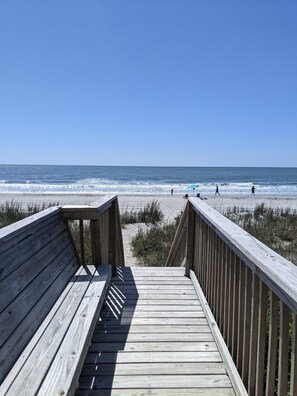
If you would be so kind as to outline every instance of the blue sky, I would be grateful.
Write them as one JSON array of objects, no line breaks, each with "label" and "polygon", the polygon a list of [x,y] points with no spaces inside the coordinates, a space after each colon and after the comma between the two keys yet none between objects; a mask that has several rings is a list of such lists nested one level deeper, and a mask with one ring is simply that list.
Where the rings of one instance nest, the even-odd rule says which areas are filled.
[{"label": "blue sky", "polygon": [[199,166],[297,166],[297,2],[293,0],[277,1],[207,0],[0,0],[0,163]]}]

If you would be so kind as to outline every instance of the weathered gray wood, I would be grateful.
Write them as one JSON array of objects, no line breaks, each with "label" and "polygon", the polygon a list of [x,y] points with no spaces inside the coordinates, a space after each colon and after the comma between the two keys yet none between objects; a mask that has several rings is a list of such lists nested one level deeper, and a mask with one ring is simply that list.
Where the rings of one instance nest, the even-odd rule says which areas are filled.
[{"label": "weathered gray wood", "polygon": [[133,333],[129,332],[117,333],[96,333],[93,335],[92,342],[96,343],[103,342],[125,342],[129,343],[134,342],[196,342],[209,341],[209,342],[214,340],[211,331],[205,332],[201,332],[201,326],[198,330],[196,327],[196,332],[194,333],[172,332],[174,333],[160,332],[154,333],[150,331],[143,333]]},{"label": "weathered gray wood", "polygon": [[[136,389],[119,389],[97,390],[79,390],[76,394],[76,396],[149,396],[186,396],[190,395],[201,396],[218,396],[218,390],[215,388],[191,388],[183,389],[161,388],[163,389],[155,388],[154,389],[148,388],[140,388]],[[220,396],[234,396],[235,394],[232,388],[220,388]]]},{"label": "weathered gray wood", "polygon": [[[115,325],[135,325],[139,324],[148,325],[184,325],[185,319],[183,318],[176,318],[172,317],[166,318],[124,318],[117,319],[111,318],[104,318],[106,325],[114,326]],[[186,321],[188,325],[204,325],[207,323],[205,318],[188,318]]]},{"label": "weathered gray wood", "polygon": [[284,303],[280,303],[280,327],[279,342],[278,379],[278,396],[287,396],[288,380],[288,374],[289,352],[289,309]]},{"label": "weathered gray wood", "polygon": [[0,229],[0,254],[9,249],[13,246],[16,246],[19,242],[21,240],[35,232],[44,227],[46,223],[58,218],[60,211],[60,207],[51,207],[40,212],[7,226]]},{"label": "weathered gray wood", "polygon": [[142,291],[146,290],[147,291],[153,290],[156,291],[173,290],[178,292],[181,293],[184,291],[194,291],[193,285],[189,284],[178,285],[166,284],[166,283],[159,285],[143,284],[139,284],[137,281],[137,284],[131,285],[126,285],[116,284],[113,282],[111,282],[111,288],[115,290],[118,290],[124,293],[131,292],[129,293]]},{"label": "weathered gray wood", "polygon": [[[68,245],[58,256],[50,257],[51,260],[43,271],[37,275],[33,282],[32,282],[7,306],[0,316],[0,347],[21,322],[32,308],[57,278],[69,261],[69,257],[73,257],[73,246]],[[34,321],[38,321],[37,317]],[[44,310],[47,310],[46,306]]]},{"label": "weathered gray wood", "polygon": [[[64,296],[56,313],[51,319],[42,335],[38,341],[33,340],[31,350],[26,353],[27,357],[18,373],[7,394],[12,395],[21,394],[25,395],[36,394],[40,386],[40,382],[45,376],[55,356],[60,344],[68,330],[69,325],[75,316],[77,309],[83,298],[94,271],[90,266],[88,271],[81,271],[72,281],[72,286],[69,290],[68,294]],[[38,367],[38,377],[36,374],[36,367]],[[50,311],[49,315],[52,316]]]},{"label": "weathered gray wood", "polygon": [[84,230],[84,224],[83,220],[79,220],[80,238],[80,243],[81,261],[82,265],[85,265],[85,247]]},{"label": "weathered gray wood", "polygon": [[110,282],[116,285],[135,285],[135,281],[137,280],[137,285],[147,284],[148,285],[163,285],[161,284],[178,285],[191,284],[191,280],[185,277],[181,278],[182,277],[147,277],[143,276],[145,277],[137,277],[137,279],[131,277],[130,279],[122,279],[122,280],[117,278],[111,281],[113,282]]},{"label": "weathered gray wood", "polygon": [[119,351],[112,353],[108,352],[98,353],[88,353],[85,363],[88,364],[121,363],[155,363],[178,362],[222,362],[221,356],[219,352],[179,352],[175,351],[171,352],[145,352],[141,353],[135,352],[125,352]]},{"label": "weathered gray wood", "polygon": [[292,343],[291,360],[291,364],[290,383],[290,396],[293,396],[297,394],[297,317],[293,313],[292,318]]},{"label": "weathered gray wood", "polygon": [[[140,387],[149,388],[167,388],[171,387],[176,389],[183,388],[183,384],[187,383],[190,388],[203,388],[207,387],[209,388],[213,387],[218,389],[231,387],[230,381],[227,375],[213,375],[198,375],[188,376],[181,375],[177,376],[173,375],[144,375],[114,376],[94,377],[93,382],[93,387],[101,389],[111,389],[111,385],[113,389],[136,389]],[[89,382],[86,385],[88,388]],[[82,387],[84,383],[79,386]]]},{"label": "weathered gray wood", "polygon": [[179,341],[171,342],[167,342],[163,340],[162,342],[157,342],[153,341],[149,342],[130,342],[114,343],[104,342],[98,343],[92,342],[88,352],[113,352],[120,351],[143,352],[151,352],[158,351],[162,352],[175,351],[181,352],[188,351],[209,351],[214,352],[218,350],[215,342],[177,342]]},{"label": "weathered gray wood", "polygon": [[276,364],[277,344],[278,322],[278,304],[279,302],[277,297],[272,291],[270,294],[270,316],[269,327],[268,350],[267,366],[266,389],[266,396],[270,396],[270,395],[274,394],[275,381],[276,373]]},{"label": "weathered gray wood", "polygon": [[58,274],[58,278],[56,278],[55,287],[49,287],[37,302],[34,307],[25,317],[19,326],[13,331],[12,336],[7,339],[0,349],[0,357],[1,375],[0,382],[1,382],[15,361],[28,343],[31,338],[35,333],[40,323],[45,317],[47,313],[46,308],[50,309],[57,299],[57,296],[61,294],[67,283],[77,269],[77,260],[75,256],[69,259],[69,261],[62,271],[62,272]]},{"label": "weathered gray wood", "polygon": [[[117,308],[122,310],[122,312],[151,312],[149,313],[156,312],[170,312],[172,316],[179,312],[185,313],[190,312],[194,313],[202,311],[202,308],[200,304],[182,305],[159,305],[141,304],[125,305],[125,303],[123,307]],[[109,303],[109,300],[106,300],[101,312],[103,313],[110,312],[114,307]]]},{"label": "weathered gray wood", "polygon": [[98,265],[102,264],[102,254],[101,243],[100,239],[101,239],[99,222],[98,218],[97,220],[92,220],[90,221],[91,241],[92,257],[93,265],[97,266]]},{"label": "weathered gray wood", "polygon": [[114,326],[110,325],[106,326],[102,321],[96,328],[95,333],[114,334],[140,334],[147,333],[145,334],[164,333],[184,333],[185,335],[188,333],[209,333],[210,329],[208,325],[204,324],[192,325],[187,324],[179,325],[150,325],[149,327],[146,325],[124,325],[120,326],[116,325]]},{"label": "weathered gray wood", "polygon": [[[156,396],[166,396],[170,395],[175,396],[186,396],[190,395],[203,396],[209,396],[218,395],[218,392],[216,388],[188,388],[184,389],[162,388],[163,389],[155,388],[139,388],[135,389],[119,389],[95,390],[85,390],[81,389],[77,391],[76,396],[140,396],[145,396],[149,395]],[[232,388],[220,388],[220,395],[225,396],[234,396],[235,394]]]},{"label": "weathered gray wood", "polygon": [[256,370],[257,366],[255,363],[255,358],[257,355],[257,347],[258,347],[257,343],[258,339],[259,323],[259,279],[256,274],[253,274],[252,302],[251,311],[251,337],[249,355],[249,364],[248,387],[248,392],[251,396],[251,394],[256,394]]},{"label": "weathered gray wood", "polygon": [[70,243],[68,232],[65,230],[59,237],[59,244],[57,244],[56,240],[51,241],[31,257],[12,273],[1,282],[1,289],[0,312],[4,310],[18,294],[22,292],[29,283],[33,281],[36,276],[40,274],[49,263],[51,257],[56,258]]},{"label": "weathered gray wood", "polygon": [[268,289],[264,282],[260,281],[260,290],[259,313],[259,323],[257,343],[257,355],[256,368],[257,366],[256,375],[256,396],[263,396],[264,383],[265,367],[265,351],[266,325],[267,305]]},{"label": "weathered gray wood", "polygon": [[257,268],[257,274],[281,300],[285,302],[296,314],[297,310],[297,290],[296,286],[297,272],[297,267],[239,227],[234,223],[216,211],[201,200],[194,200],[189,197],[189,202],[192,204],[193,208],[215,231],[242,260],[251,268],[254,273]]},{"label": "weathered gray wood", "polygon": [[[9,244],[10,248],[7,248],[0,256],[0,281],[2,281],[11,274],[41,249],[49,243],[57,238],[61,232],[63,232],[66,228],[65,224],[56,215],[42,221],[42,226],[38,223],[35,222],[33,227],[23,232],[25,233],[19,233],[18,243],[13,243],[14,239],[9,240]],[[2,248],[7,247],[5,242]]]},{"label": "weathered gray wood", "polygon": [[185,311],[187,312],[179,311],[175,312],[171,311],[168,312],[164,311],[134,311],[134,310],[119,312],[115,309],[112,311],[107,311],[101,312],[100,316],[102,319],[109,318],[117,318],[115,319],[123,318],[127,319],[138,318],[172,318],[170,317],[179,318],[183,318],[186,320],[190,318],[205,318],[203,311]]},{"label": "weathered gray wood", "polygon": [[144,363],[132,364],[134,363],[126,364],[122,363],[115,366],[113,364],[91,365],[85,365],[82,371],[82,376],[111,375],[123,375],[127,376],[132,375],[169,375],[173,373],[176,375],[187,374],[185,375],[218,374],[225,374],[226,372],[223,363],[190,363],[186,362],[180,363],[159,363]]},{"label": "weathered gray wood", "polygon": [[101,266],[95,272],[89,285],[82,301],[79,306],[74,319],[72,320],[68,330],[67,335],[63,340],[52,364],[51,369],[48,374],[44,379],[37,395],[55,395],[62,392],[65,394],[72,394],[75,389],[77,380],[81,370],[94,329],[103,301],[107,287],[111,277],[111,271],[109,266]]},{"label": "weathered gray wood", "polygon": [[201,303],[204,308],[205,315],[209,324],[215,340],[216,340],[218,348],[224,361],[226,365],[226,369],[233,387],[236,392],[241,395],[247,395],[247,393],[238,372],[233,360],[225,343],[220,331],[212,314],[208,306],[208,304],[194,272],[191,272],[191,277],[198,296]]}]

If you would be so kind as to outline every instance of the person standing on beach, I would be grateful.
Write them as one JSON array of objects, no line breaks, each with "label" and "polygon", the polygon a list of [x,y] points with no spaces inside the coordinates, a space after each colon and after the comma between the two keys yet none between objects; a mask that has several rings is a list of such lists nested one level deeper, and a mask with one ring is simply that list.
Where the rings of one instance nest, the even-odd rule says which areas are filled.
[{"label": "person standing on beach", "polygon": [[173,195],[174,190],[172,188],[171,191],[171,195]]},{"label": "person standing on beach", "polygon": [[254,184],[251,188],[251,195],[255,195],[255,187]]},{"label": "person standing on beach", "polygon": [[215,196],[218,195],[220,196],[219,189],[218,185],[216,185],[215,194]]}]

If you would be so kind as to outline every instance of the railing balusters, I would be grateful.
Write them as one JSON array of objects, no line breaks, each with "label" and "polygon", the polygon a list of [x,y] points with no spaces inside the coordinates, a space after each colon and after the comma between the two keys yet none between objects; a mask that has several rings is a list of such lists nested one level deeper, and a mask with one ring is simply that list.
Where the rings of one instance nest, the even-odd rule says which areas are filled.
[{"label": "railing balusters", "polygon": [[266,396],[270,396],[274,394],[276,374],[276,365],[277,347],[278,325],[278,315],[279,301],[275,294],[270,290],[270,312],[269,329],[268,350],[267,367],[266,390]]},{"label": "railing balusters", "polygon": [[258,336],[257,341],[258,349],[257,347],[256,376],[256,391],[255,396],[263,396],[264,388],[265,364],[266,335],[266,322],[267,318],[268,296],[268,288],[264,282],[260,282],[260,292],[259,309],[259,313]]},{"label": "railing balusters", "polygon": [[243,343],[243,353],[242,374],[242,378],[246,388],[248,383],[249,361],[250,337],[251,327],[251,303],[252,281],[252,273],[250,269],[245,265],[245,286],[244,309],[244,320]]},{"label": "railing balusters", "polygon": [[[277,392],[278,396],[286,396],[290,390],[290,396],[297,396],[297,326],[296,322],[297,304],[297,294],[296,289],[297,271],[294,265],[274,252],[204,203],[190,198],[188,201],[189,209],[193,211],[196,231],[192,240],[188,228],[188,248],[194,251],[194,261],[192,266],[209,305],[244,383],[250,395],[261,396],[274,396]],[[180,242],[180,236],[176,236],[176,241]],[[290,319],[292,313],[292,329]],[[291,356],[289,356],[292,344]],[[194,248],[191,243],[195,244]]]},{"label": "railing balusters", "polygon": [[233,319],[232,328],[232,339],[231,354],[233,358],[234,361],[236,361],[237,354],[238,332],[237,333],[238,326],[238,322],[239,300],[239,278],[240,264],[240,260],[238,256],[237,257],[235,253],[233,253],[235,262],[234,263],[235,268],[234,269],[234,275],[233,273],[234,278],[233,299],[233,308],[232,321]]},{"label": "railing balusters", "polygon": [[239,286],[239,302],[238,309],[238,326],[237,349],[237,356],[236,361],[238,370],[241,375],[242,375],[242,368],[243,348],[243,342],[244,320],[245,322],[244,313],[244,308],[243,310],[245,299],[245,267],[244,263],[240,260]]},{"label": "railing balusters", "polygon": [[251,395],[255,395],[256,391],[255,392],[256,386],[256,369],[255,358],[257,355],[257,346],[259,326],[259,279],[257,275],[253,274],[252,300],[251,313],[251,333],[249,355],[249,367],[248,393]]},{"label": "railing balusters", "polygon": [[279,349],[278,374],[278,396],[287,396],[288,378],[288,357],[289,347],[288,349],[289,343],[289,310],[286,304],[282,302],[280,304],[280,326]]},{"label": "railing balusters", "polygon": [[297,317],[293,312],[292,317],[292,343],[291,360],[290,381],[290,396],[296,396],[297,392]]}]

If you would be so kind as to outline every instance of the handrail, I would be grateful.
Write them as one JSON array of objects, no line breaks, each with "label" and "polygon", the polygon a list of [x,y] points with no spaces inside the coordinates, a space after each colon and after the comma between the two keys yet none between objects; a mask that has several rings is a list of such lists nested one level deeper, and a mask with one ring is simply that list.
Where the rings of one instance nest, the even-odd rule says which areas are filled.
[{"label": "handrail", "polygon": [[[297,267],[239,227],[199,199],[190,198],[187,204],[188,208],[182,221],[188,224],[186,234],[183,227],[183,238],[181,238],[181,229],[176,235],[172,250],[180,258],[179,266],[186,260],[185,272],[188,276],[192,269],[197,278],[244,383],[250,395],[274,395],[277,388],[277,395],[286,395],[289,388],[292,396],[297,394]],[[166,265],[178,265],[171,256]],[[292,343],[291,352],[288,346]]]},{"label": "handrail", "polygon": [[116,266],[125,266],[122,235],[120,221],[118,199],[116,195],[114,196],[106,196],[98,201],[95,201],[88,205],[65,205],[61,207],[61,214],[65,221],[75,220],[79,221],[80,239],[80,251],[82,264],[85,264],[85,238],[84,221],[90,221],[91,244],[92,254],[92,260],[94,265],[105,264],[112,264],[113,274],[116,274]]}]

